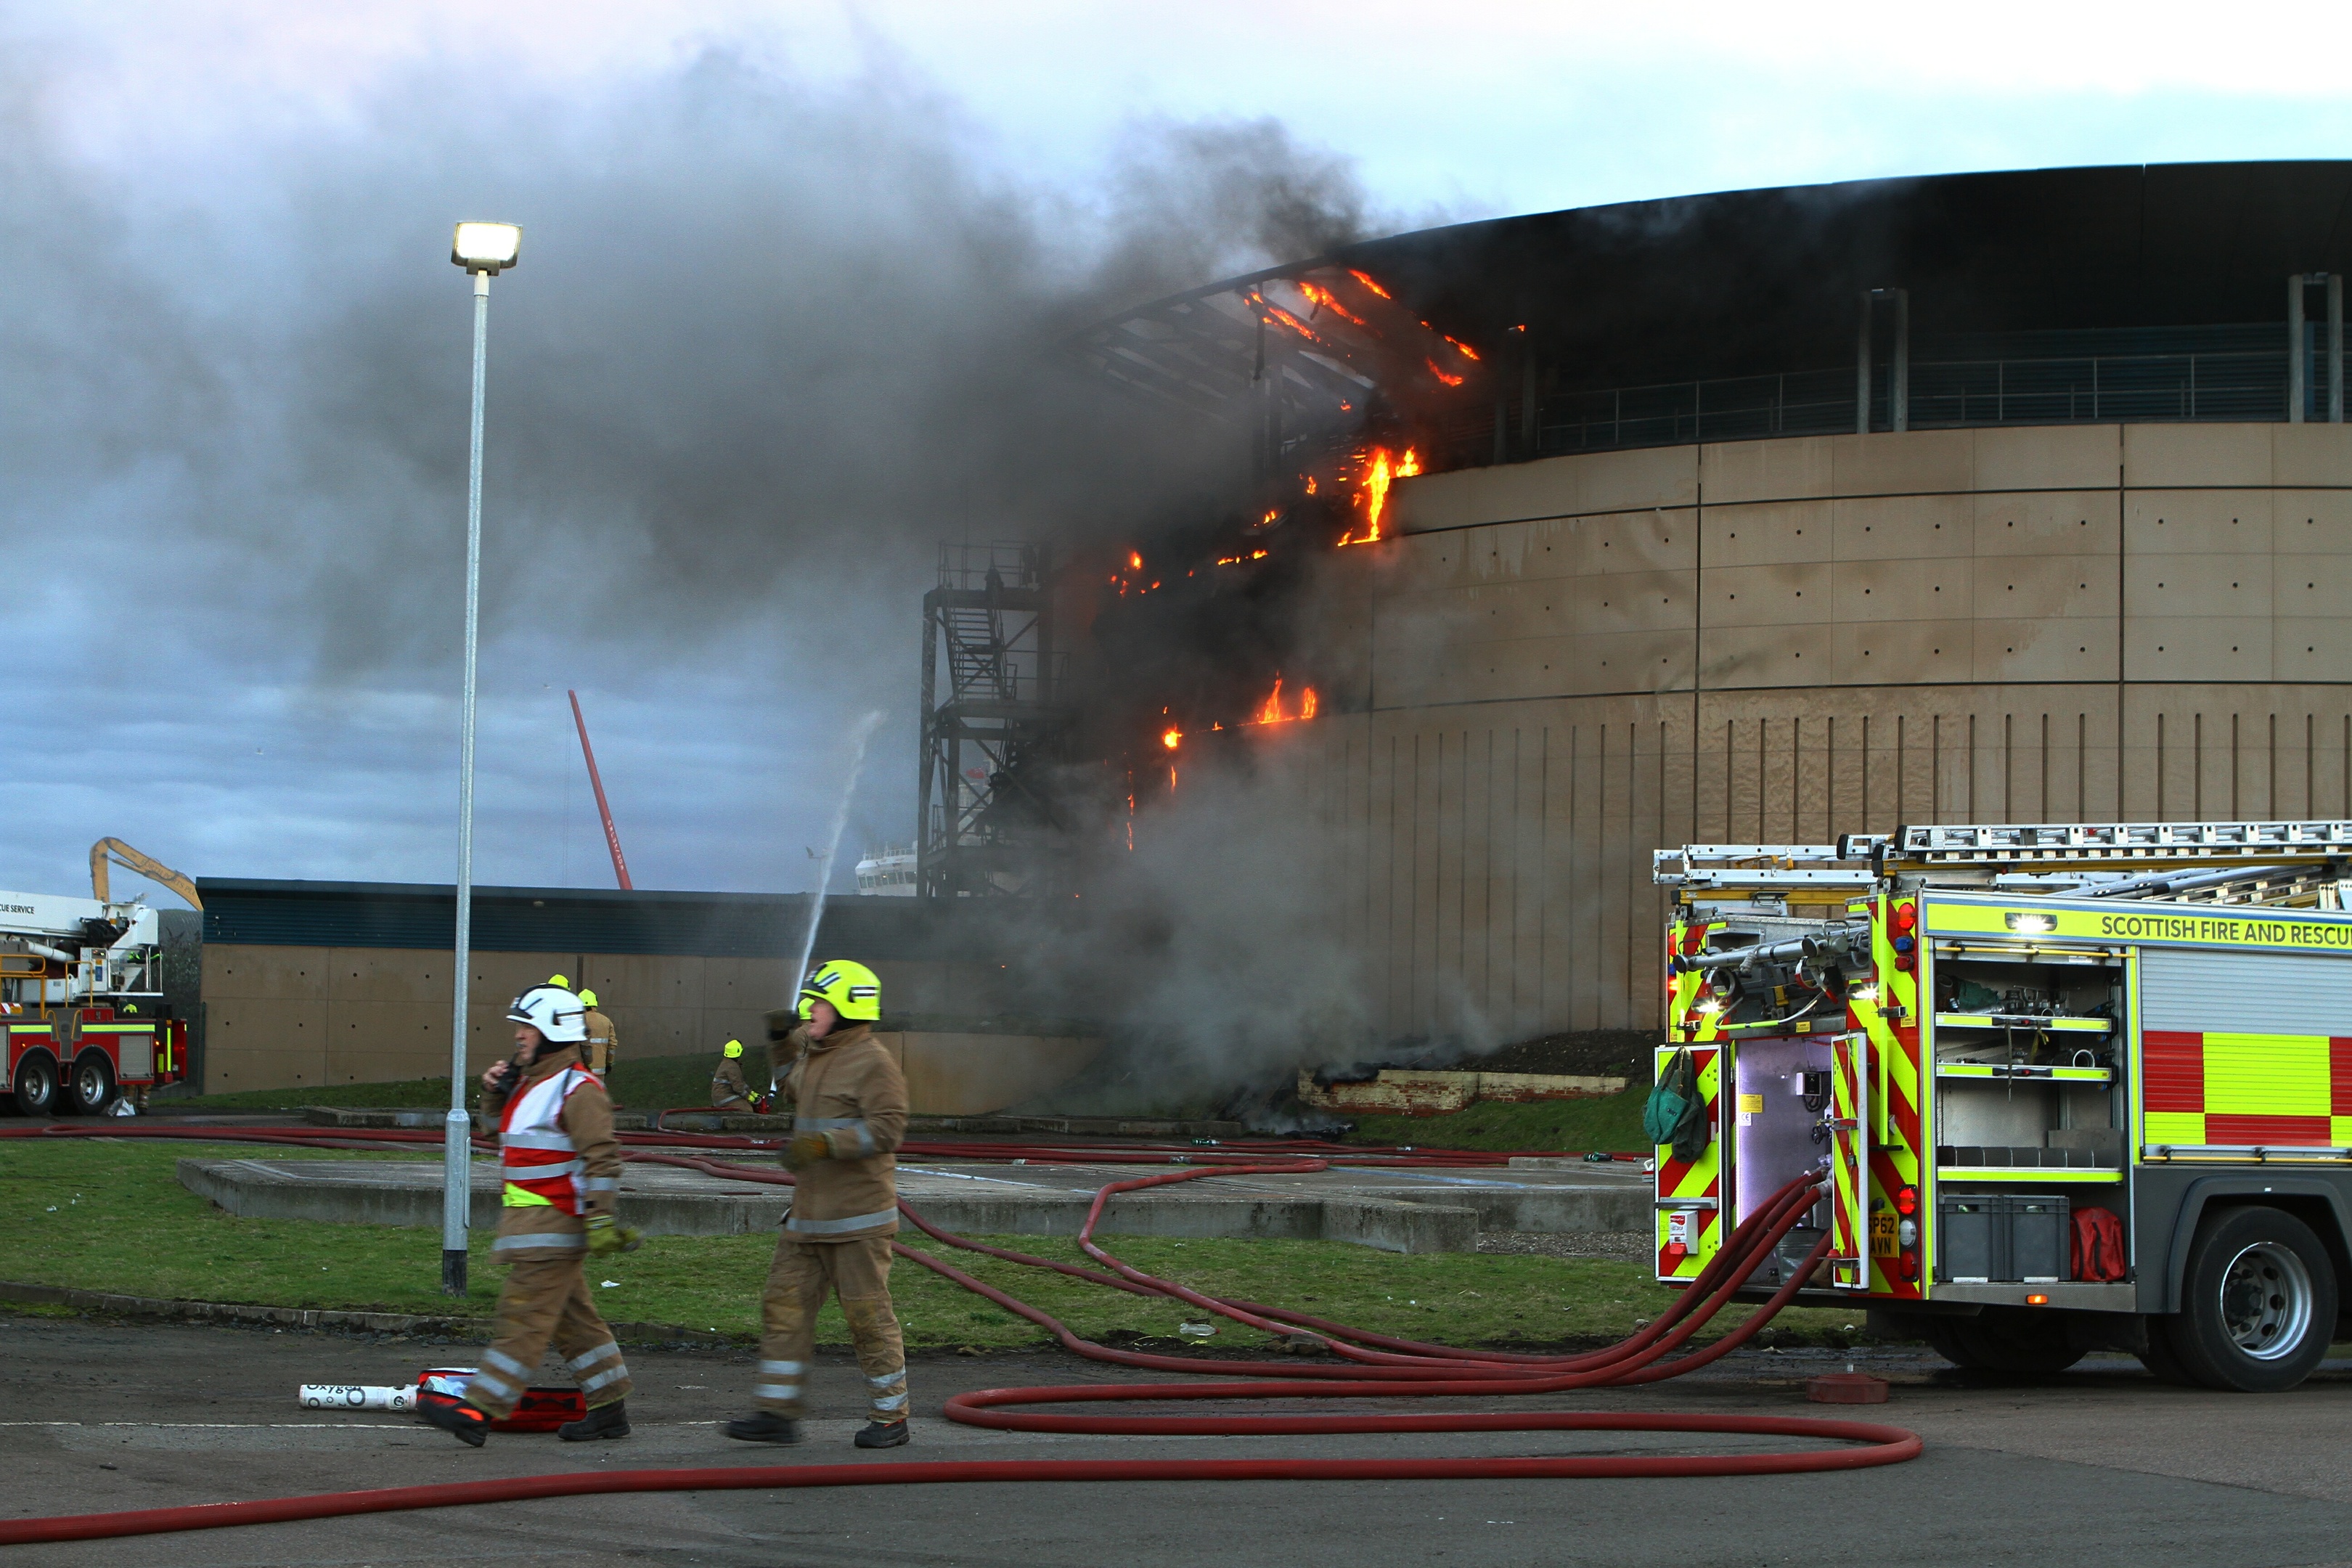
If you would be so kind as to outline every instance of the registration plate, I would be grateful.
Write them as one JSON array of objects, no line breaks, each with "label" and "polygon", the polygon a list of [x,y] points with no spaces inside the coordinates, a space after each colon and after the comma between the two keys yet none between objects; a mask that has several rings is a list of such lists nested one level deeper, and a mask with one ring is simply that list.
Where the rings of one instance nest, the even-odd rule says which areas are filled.
[{"label": "registration plate", "polygon": [[1871,1244],[1873,1256],[1885,1258],[1896,1257],[1899,1253],[1898,1215],[1891,1212],[1874,1214],[1871,1217]]}]

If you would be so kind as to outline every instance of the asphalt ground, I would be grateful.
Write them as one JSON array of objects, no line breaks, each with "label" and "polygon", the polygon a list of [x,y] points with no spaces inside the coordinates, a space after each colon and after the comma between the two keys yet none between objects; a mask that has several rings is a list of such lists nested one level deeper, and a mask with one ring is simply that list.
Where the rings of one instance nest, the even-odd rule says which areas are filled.
[{"label": "asphalt ground", "polygon": [[[6,1566],[142,1563],[403,1568],[478,1563],[575,1568],[616,1564],[1186,1565],[1241,1558],[1298,1565],[1611,1564],[1629,1568],[1791,1563],[2273,1565],[2352,1561],[2352,1362],[2332,1362],[2301,1391],[2263,1398],[2173,1390],[2114,1357],[2039,1382],[1973,1382],[1917,1352],[1858,1357],[1896,1385],[1884,1407],[1808,1405],[1801,1379],[1857,1357],[1755,1352],[1660,1387],[1528,1400],[1544,1407],[1851,1415],[1919,1430],[1927,1453],[1909,1465],[1847,1473],[1770,1478],[1517,1482],[1045,1484],[614,1495],[203,1531],[162,1538],[5,1549]],[[0,1512],[16,1518],[593,1468],[851,1462],[861,1390],[846,1353],[821,1353],[806,1443],[782,1450],[729,1442],[718,1424],[746,1410],[752,1360],[747,1352],[633,1349],[632,1438],[566,1447],[549,1436],[497,1436],[479,1452],[401,1415],[303,1413],[293,1397],[302,1381],[403,1383],[426,1364],[470,1363],[469,1347],[418,1340],[0,1317]],[[884,1459],[1511,1454],[1771,1447],[1786,1441],[1560,1434],[1234,1438],[1045,1437],[971,1430],[919,1413],[914,1443]],[[918,1412],[966,1387],[1120,1380],[1125,1374],[1054,1352],[919,1358],[909,1373]]]}]

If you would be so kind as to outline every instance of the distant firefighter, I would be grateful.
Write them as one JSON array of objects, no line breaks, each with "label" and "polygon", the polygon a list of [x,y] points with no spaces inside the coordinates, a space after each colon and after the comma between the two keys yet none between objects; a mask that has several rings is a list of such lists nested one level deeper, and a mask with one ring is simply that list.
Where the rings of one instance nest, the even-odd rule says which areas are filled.
[{"label": "distant firefighter", "polygon": [[745,1048],[740,1039],[730,1039],[722,1048],[722,1058],[711,1080],[710,1100],[713,1107],[722,1110],[749,1114],[757,1110],[740,1065]]},{"label": "distant firefighter", "polygon": [[584,1053],[586,1066],[601,1079],[608,1078],[612,1068],[617,1064],[617,1029],[612,1019],[600,1010],[596,993],[592,989],[584,989],[578,994],[588,1010],[583,1020],[586,1032]]}]

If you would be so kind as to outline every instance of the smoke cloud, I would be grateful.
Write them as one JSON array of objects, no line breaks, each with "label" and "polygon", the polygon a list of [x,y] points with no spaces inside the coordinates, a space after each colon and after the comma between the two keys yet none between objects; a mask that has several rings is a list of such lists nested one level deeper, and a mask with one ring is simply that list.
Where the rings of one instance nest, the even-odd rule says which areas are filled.
[{"label": "smoke cloud", "polygon": [[[1168,494],[1239,480],[1244,438],[1106,395],[1054,360],[1063,335],[1119,307],[1385,227],[1344,158],[1299,145],[1274,121],[1135,124],[1089,182],[1024,179],[949,95],[878,51],[854,80],[814,81],[750,43],[710,47],[679,65],[555,89],[480,62],[445,63],[371,90],[340,113],[220,138],[217,163],[160,180],[82,150],[47,58],[20,47],[0,68],[0,256],[20,285],[0,327],[15,583],[35,584],[1,643],[40,696],[0,722],[16,769],[0,882],[67,887],[80,843],[120,831],[198,874],[446,879],[462,566],[469,303],[445,238],[460,216],[521,223],[521,265],[492,285],[485,524],[482,880],[598,880],[562,689],[580,686],[641,886],[793,887],[830,802],[835,735],[869,707],[891,711],[856,816],[898,838],[912,817],[914,630],[940,540],[1116,538],[1141,525]],[[103,782],[134,761],[144,783],[134,802]],[[552,839],[578,842],[555,875]]]}]

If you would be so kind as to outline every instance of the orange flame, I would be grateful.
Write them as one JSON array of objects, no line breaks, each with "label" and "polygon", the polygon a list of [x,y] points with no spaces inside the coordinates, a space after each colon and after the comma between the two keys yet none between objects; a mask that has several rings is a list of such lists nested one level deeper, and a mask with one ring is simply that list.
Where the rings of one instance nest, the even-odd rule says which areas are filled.
[{"label": "orange flame", "polygon": [[1318,342],[1322,341],[1303,320],[1281,307],[1261,300],[1267,320],[1311,342]]},{"label": "orange flame", "polygon": [[1251,718],[1242,721],[1244,725],[1267,725],[1312,719],[1319,709],[1319,700],[1314,688],[1302,688],[1296,713],[1285,713],[1282,700],[1283,679],[1277,675],[1271,691]]},{"label": "orange flame", "polygon": [[1465,377],[1461,374],[1448,373],[1443,369],[1433,360],[1425,360],[1425,366],[1435,378],[1449,387],[1456,387],[1464,384]]},{"label": "orange flame", "polygon": [[1166,749],[1172,751],[1178,749],[1183,737],[1181,729],[1171,726],[1161,734],[1161,742]]},{"label": "orange flame", "polygon": [[1244,554],[1229,557],[1218,558],[1216,564],[1223,565],[1242,563],[1267,558],[1270,552],[1264,549],[1257,549]]},{"label": "orange flame", "polygon": [[1481,356],[1466,344],[1447,335],[1441,334],[1453,348],[1465,357],[1475,362],[1480,361]]},{"label": "orange flame", "polygon": [[1338,542],[1341,546],[1375,542],[1383,537],[1382,528],[1391,480],[1417,475],[1423,471],[1416,449],[1407,449],[1401,458],[1393,457],[1387,447],[1376,447],[1370,450],[1367,472],[1360,487],[1358,499],[1366,515],[1361,532],[1352,529]]},{"label": "orange flame", "polygon": [[1130,569],[1139,572],[1143,568],[1143,559],[1139,552],[1131,551],[1129,559]]},{"label": "orange flame", "polygon": [[1319,309],[1328,310],[1342,319],[1359,326],[1368,325],[1362,318],[1347,309],[1328,289],[1310,281],[1300,280],[1296,284],[1301,294]]},{"label": "orange flame", "polygon": [[1369,275],[1363,271],[1350,268],[1349,275],[1381,299],[1387,300],[1391,298],[1389,292]]},{"label": "orange flame", "polygon": [[1310,475],[1306,480],[1305,489],[1305,493],[1310,496],[1316,495],[1318,491],[1318,480]]}]

